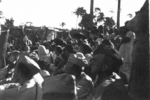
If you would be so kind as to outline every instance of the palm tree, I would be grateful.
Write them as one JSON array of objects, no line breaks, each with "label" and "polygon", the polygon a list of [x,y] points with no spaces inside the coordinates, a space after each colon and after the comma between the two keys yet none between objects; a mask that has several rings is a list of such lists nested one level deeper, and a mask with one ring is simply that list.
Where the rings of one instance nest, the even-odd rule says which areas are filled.
[{"label": "palm tree", "polygon": [[63,21],[60,25],[62,28],[66,25],[65,21],[64,23]]},{"label": "palm tree", "polygon": [[78,18],[81,17],[86,14],[86,10],[82,7],[78,7],[75,12],[72,12],[77,16],[76,29],[77,27]]}]

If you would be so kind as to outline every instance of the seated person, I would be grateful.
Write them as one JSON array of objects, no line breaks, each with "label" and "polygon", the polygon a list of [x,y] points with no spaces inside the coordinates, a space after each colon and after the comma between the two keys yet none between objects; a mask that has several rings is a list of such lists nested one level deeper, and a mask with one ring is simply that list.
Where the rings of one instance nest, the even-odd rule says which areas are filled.
[{"label": "seated person", "polygon": [[44,81],[42,77],[39,73],[40,72],[40,68],[36,62],[27,56],[23,55],[20,55],[19,59],[15,68],[14,76],[12,80],[13,82],[14,83],[9,83],[1,85],[0,86],[0,100],[41,100],[42,95],[41,86],[42,82]]},{"label": "seated person", "polygon": [[78,100],[87,100],[87,98],[92,98],[93,95],[92,94],[94,89],[94,85],[91,78],[83,72],[85,65],[86,67],[87,61],[86,62],[85,58],[83,54],[78,52],[79,53],[74,54],[70,54],[70,56],[69,56],[67,64],[65,66],[64,71],[69,74],[74,75],[76,77],[76,81],[77,93]]}]

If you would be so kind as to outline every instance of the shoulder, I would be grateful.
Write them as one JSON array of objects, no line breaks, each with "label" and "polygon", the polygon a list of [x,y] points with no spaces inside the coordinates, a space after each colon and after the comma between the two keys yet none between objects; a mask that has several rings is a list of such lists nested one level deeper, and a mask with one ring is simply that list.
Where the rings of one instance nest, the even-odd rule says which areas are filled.
[{"label": "shoulder", "polygon": [[92,78],[83,72],[82,75],[82,79],[87,81],[92,82]]}]

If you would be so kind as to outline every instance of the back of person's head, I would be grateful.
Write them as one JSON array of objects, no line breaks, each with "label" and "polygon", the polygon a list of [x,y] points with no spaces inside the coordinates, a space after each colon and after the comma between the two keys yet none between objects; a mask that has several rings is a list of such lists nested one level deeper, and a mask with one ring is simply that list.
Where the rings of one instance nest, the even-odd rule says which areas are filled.
[{"label": "back of person's head", "polygon": [[55,47],[55,51],[59,54],[62,54],[62,50],[63,50],[61,46],[59,46],[59,45]]},{"label": "back of person's head", "polygon": [[93,54],[94,56],[98,54],[104,54],[105,55],[103,59],[103,64],[108,66],[107,71],[110,75],[113,71],[114,72],[119,73],[120,66],[123,64],[122,60],[120,56],[115,49],[114,49],[103,44],[101,44],[101,46],[100,44],[96,50],[95,50]]},{"label": "back of person's head", "polygon": [[15,68],[16,72],[14,73],[14,79],[15,78],[16,78],[19,76],[15,76],[16,75],[19,73],[24,76],[23,77],[23,78],[30,79],[36,74],[39,72],[40,72],[40,68],[38,64],[31,58],[28,56],[22,54],[20,55]]},{"label": "back of person's head", "polygon": [[114,47],[114,44],[110,41],[112,40],[104,39],[102,42],[102,44],[112,47]]},{"label": "back of person's head", "polygon": [[18,66],[18,71],[21,75],[21,77],[27,79],[25,80],[30,80],[33,76],[31,73],[31,72],[28,67],[25,67],[27,66],[23,63],[19,63]]},{"label": "back of person's head", "polygon": [[76,100],[77,96],[76,95],[77,93],[76,88],[75,77],[71,75],[67,74],[61,74],[59,75],[58,75],[46,78],[42,85],[43,87],[43,95],[42,100]]},{"label": "back of person's head", "polygon": [[66,45],[65,49],[63,49],[69,53],[74,53],[75,52],[72,46],[73,45]]},{"label": "back of person's head", "polygon": [[82,50],[83,54],[91,53],[92,51],[92,50],[91,46],[86,44],[82,44],[81,47],[82,45],[83,51]]}]

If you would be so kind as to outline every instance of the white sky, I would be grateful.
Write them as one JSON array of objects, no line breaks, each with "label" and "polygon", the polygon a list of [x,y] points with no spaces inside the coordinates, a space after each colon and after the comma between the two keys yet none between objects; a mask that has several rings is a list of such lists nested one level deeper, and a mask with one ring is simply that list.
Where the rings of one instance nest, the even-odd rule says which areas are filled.
[{"label": "white sky", "polygon": [[[6,18],[11,18],[12,16],[15,21],[15,25],[19,25],[28,21],[33,22],[33,25],[38,26],[46,25],[47,26],[56,27],[60,27],[60,23],[65,21],[66,25],[64,28],[69,28],[76,27],[76,21],[77,17],[73,14],[71,13],[74,11],[79,7],[84,7],[89,14],[90,8],[90,0],[2,0],[2,2],[0,4],[0,11],[3,11],[3,13]],[[121,0],[121,17],[120,21],[121,25],[124,25],[124,22],[129,19],[127,16],[127,14],[131,13],[131,14],[135,15],[135,12],[139,10],[142,6],[144,4],[145,0]],[[94,7],[98,7],[101,8],[101,11],[104,12],[105,16],[114,16],[114,20],[116,20],[117,10],[117,0],[94,0]],[[112,9],[114,12],[113,14],[108,11]]]}]

